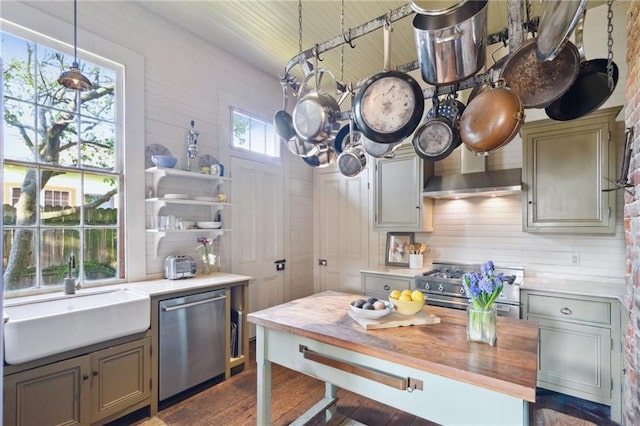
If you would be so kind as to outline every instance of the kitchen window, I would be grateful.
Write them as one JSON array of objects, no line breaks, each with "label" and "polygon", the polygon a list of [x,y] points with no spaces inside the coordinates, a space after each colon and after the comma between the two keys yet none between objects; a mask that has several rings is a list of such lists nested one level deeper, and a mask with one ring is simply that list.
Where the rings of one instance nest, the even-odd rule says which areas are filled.
[{"label": "kitchen window", "polygon": [[233,137],[232,144],[233,148],[253,153],[272,158],[280,158],[280,152],[279,139],[276,134],[272,124],[249,113],[232,107],[232,123]]},{"label": "kitchen window", "polygon": [[4,146],[3,197],[11,202],[4,205],[3,266],[5,294],[61,287],[67,270],[67,260],[72,253],[78,260],[75,275],[81,285],[109,283],[125,278],[124,255],[124,176],[122,156],[123,144],[119,128],[123,100],[116,82],[123,77],[123,67],[98,57],[80,60],[81,71],[94,85],[93,91],[81,92],[66,89],[56,82],[60,73],[70,67],[73,57],[66,49],[61,49],[58,42],[40,34],[16,27],[16,33],[2,30]]}]

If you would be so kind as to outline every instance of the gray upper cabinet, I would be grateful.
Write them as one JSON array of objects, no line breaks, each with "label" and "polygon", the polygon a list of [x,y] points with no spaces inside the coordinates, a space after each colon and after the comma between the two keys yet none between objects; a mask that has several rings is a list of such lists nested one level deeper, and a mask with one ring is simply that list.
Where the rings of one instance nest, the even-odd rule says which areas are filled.
[{"label": "gray upper cabinet", "polygon": [[374,187],[374,225],[377,230],[392,231],[433,231],[432,215],[433,201],[429,199],[423,199],[421,194],[426,172],[428,174],[434,165],[430,162],[426,162],[416,155],[411,144],[398,149],[393,158],[376,159]]},{"label": "gray upper cabinet", "polygon": [[588,233],[613,233],[615,229],[615,192],[602,192],[611,186],[609,180],[615,180],[615,156],[614,121],[621,107],[615,107],[598,111],[584,118],[566,122],[547,120],[526,124],[522,129],[523,149],[523,230],[527,232]]}]

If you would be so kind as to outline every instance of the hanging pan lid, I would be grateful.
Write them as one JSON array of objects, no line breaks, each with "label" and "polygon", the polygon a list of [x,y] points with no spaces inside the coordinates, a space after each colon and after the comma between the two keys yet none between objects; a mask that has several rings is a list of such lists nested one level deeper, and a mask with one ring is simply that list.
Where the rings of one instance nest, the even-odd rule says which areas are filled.
[{"label": "hanging pan lid", "polygon": [[538,35],[536,45],[536,56],[539,61],[548,61],[553,59],[558,55],[562,48],[564,42],[569,37],[576,26],[586,7],[587,0],[560,1],[556,0],[545,0],[544,2],[542,15],[538,29]]}]

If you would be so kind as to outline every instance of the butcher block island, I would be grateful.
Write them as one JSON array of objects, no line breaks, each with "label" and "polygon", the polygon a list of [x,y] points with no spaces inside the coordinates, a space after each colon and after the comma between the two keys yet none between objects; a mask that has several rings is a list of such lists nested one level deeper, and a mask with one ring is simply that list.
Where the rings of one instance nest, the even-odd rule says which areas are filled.
[{"label": "butcher block island", "polygon": [[538,337],[537,323],[498,316],[497,325],[498,342],[494,346],[466,341],[466,311],[424,306],[420,314],[434,315],[440,318],[439,323],[367,330],[349,316],[350,302],[363,296],[337,292],[323,292],[250,314],[247,319],[256,325],[256,355],[258,378],[257,408],[259,425],[271,424],[271,362],[276,363],[325,381],[325,397],[295,422],[302,424],[324,411],[328,420],[334,412],[337,386],[437,423],[449,425],[528,425],[528,402],[535,402]]}]

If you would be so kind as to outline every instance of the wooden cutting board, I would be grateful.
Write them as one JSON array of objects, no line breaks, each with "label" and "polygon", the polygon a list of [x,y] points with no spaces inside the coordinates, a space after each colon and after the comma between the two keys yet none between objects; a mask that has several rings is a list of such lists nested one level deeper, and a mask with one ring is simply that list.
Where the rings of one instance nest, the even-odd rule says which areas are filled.
[{"label": "wooden cutting board", "polygon": [[384,317],[375,319],[359,318],[350,310],[348,313],[350,317],[367,330],[387,328],[416,325],[435,324],[440,323],[441,319],[436,315],[423,311],[411,316],[402,315],[394,311]]}]

